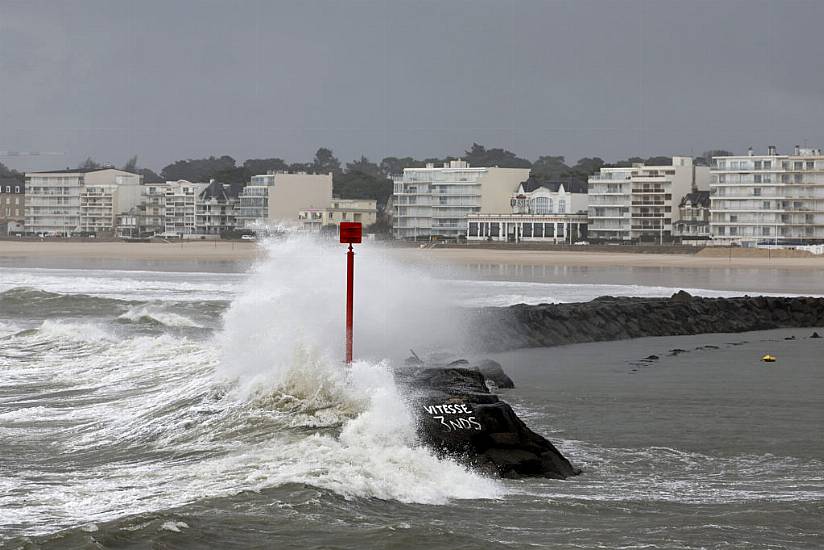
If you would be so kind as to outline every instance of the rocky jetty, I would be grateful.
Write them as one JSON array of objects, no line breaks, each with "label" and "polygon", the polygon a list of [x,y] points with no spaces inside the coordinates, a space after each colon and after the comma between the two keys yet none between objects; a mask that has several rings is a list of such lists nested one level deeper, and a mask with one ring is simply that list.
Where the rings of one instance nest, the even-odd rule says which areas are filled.
[{"label": "rocky jetty", "polygon": [[541,347],[577,343],[626,339],[653,336],[667,336],[712,333],[731,333],[782,328],[824,327],[824,298],[802,297],[763,297],[709,298],[695,297],[682,290],[669,298],[652,298],[602,297],[583,303],[524,305],[477,310],[470,313],[471,332],[477,337],[476,348],[486,351],[499,351],[528,347]]},{"label": "rocky jetty", "polygon": [[423,442],[441,454],[455,457],[480,470],[506,477],[535,476],[562,479],[581,473],[548,440],[529,429],[518,417],[511,407],[490,392],[490,388],[512,386],[512,382],[497,362],[486,360],[474,366],[462,359],[443,366],[431,366],[415,361],[397,373],[399,381],[410,388],[419,421],[419,432]]}]

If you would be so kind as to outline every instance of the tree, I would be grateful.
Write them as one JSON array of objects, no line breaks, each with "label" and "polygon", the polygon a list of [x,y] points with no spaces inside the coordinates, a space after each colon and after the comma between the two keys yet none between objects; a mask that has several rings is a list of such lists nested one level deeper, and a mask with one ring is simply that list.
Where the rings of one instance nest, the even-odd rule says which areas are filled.
[{"label": "tree", "polygon": [[324,174],[340,172],[341,168],[340,162],[333,154],[332,150],[325,148],[319,148],[316,153],[312,165],[312,171],[317,174]]},{"label": "tree", "polygon": [[346,164],[346,173],[355,172],[365,174],[377,179],[386,178],[378,165],[368,160],[364,155],[359,159]]},{"label": "tree", "polygon": [[129,159],[123,167],[122,170],[128,172],[137,173],[137,166],[138,156],[134,155]]},{"label": "tree", "polygon": [[380,163],[379,168],[384,175],[388,177],[401,174],[405,168],[416,167],[421,167],[425,166],[425,162],[416,160],[411,157],[405,157],[401,158],[395,157],[385,157]]},{"label": "tree", "polygon": [[333,192],[335,196],[346,199],[373,199],[377,201],[377,205],[379,209],[383,209],[386,203],[393,192],[393,181],[381,175],[377,176],[359,171],[348,171],[333,175]]},{"label": "tree", "polygon": [[596,173],[604,166],[605,161],[599,157],[585,157],[578,160],[575,166],[570,169],[574,176],[584,180]]},{"label": "tree", "polygon": [[147,168],[137,168],[136,173],[143,176],[143,183],[153,183],[162,182],[163,180],[160,175],[159,175],[152,170]]},{"label": "tree", "polygon": [[0,161],[0,177],[7,178],[17,178],[22,176],[23,174],[13,169],[9,168]]},{"label": "tree", "polygon": [[212,156],[204,159],[197,159],[179,160],[163,168],[160,175],[167,181],[186,180],[193,182],[207,182],[211,179],[218,179],[215,177],[219,172],[233,169],[236,167],[235,160],[229,156],[225,155],[220,157],[216,157]]},{"label": "tree", "polygon": [[696,164],[700,164],[706,166],[713,166],[713,157],[728,156],[734,155],[730,151],[724,150],[709,150],[702,153],[701,156],[696,158]]},{"label": "tree", "polygon": [[90,157],[87,157],[87,159],[78,165],[78,169],[85,170],[93,170],[101,168],[102,165],[94,160]]},{"label": "tree", "polygon": [[465,152],[464,158],[471,166],[482,167],[487,167],[496,166],[504,168],[530,168],[532,165],[529,160],[521,158],[509,151],[499,148],[487,149],[483,146],[474,142],[472,147]]},{"label": "tree", "polygon": [[242,166],[252,175],[266,174],[270,171],[276,172],[281,171],[288,171],[289,166],[283,159],[277,158],[267,158],[263,159],[247,159]]},{"label": "tree", "polygon": [[554,156],[549,155],[539,157],[532,166],[531,175],[541,180],[557,180],[569,174],[570,168],[566,165],[564,156]]}]

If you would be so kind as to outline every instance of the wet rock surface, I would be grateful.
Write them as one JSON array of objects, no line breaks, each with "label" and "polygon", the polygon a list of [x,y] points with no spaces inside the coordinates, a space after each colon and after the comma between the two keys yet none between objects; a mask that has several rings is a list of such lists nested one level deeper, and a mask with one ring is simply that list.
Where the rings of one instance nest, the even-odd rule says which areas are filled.
[{"label": "wet rock surface", "polygon": [[[484,361],[475,366],[465,362],[440,366],[430,366],[420,363],[408,366],[397,373],[399,382],[410,387],[414,406],[419,419],[419,431],[422,441],[441,454],[455,457],[480,470],[506,477],[535,476],[562,479],[581,473],[548,440],[529,429],[518,417],[510,405],[500,400],[489,388],[512,383],[499,364],[493,361]],[[490,379],[483,373],[490,372]]]},{"label": "wet rock surface", "polygon": [[477,336],[476,347],[486,351],[501,351],[527,347],[542,347],[576,343],[615,340],[653,336],[668,336],[710,333],[732,333],[783,328],[816,327],[824,326],[824,298],[802,297],[767,297],[705,298],[692,296],[681,290],[670,298],[650,298],[602,297],[583,303],[524,305],[476,310],[470,314],[471,333]]}]

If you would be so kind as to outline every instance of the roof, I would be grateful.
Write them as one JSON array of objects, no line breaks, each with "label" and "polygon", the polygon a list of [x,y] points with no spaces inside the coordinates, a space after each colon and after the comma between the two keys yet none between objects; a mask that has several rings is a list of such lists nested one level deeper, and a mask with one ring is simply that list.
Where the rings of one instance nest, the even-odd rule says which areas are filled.
[{"label": "roof", "polygon": [[112,167],[101,167],[99,168],[94,168],[90,169],[86,168],[81,168],[57,170],[44,170],[32,172],[27,173],[34,174],[71,174],[76,173],[81,174],[113,169],[118,171],[119,169]]},{"label": "roof", "polygon": [[203,200],[216,200],[220,202],[224,202],[228,201],[229,197],[223,184],[216,181],[217,180],[213,180],[200,192],[200,198]]},{"label": "roof", "polygon": [[22,193],[24,189],[24,181],[20,179],[13,177],[0,177],[0,192],[7,186],[11,186],[12,188],[19,187]]},{"label": "roof", "polygon": [[572,178],[564,180],[542,180],[533,176],[531,176],[521,184],[525,192],[529,193],[543,187],[553,192],[557,192],[562,184],[566,192],[571,193],[587,193],[587,182]]},{"label": "roof", "polygon": [[685,206],[688,201],[695,206],[701,206],[706,208],[710,207],[710,191],[694,191],[696,192],[687,193],[681,200],[679,206]]}]

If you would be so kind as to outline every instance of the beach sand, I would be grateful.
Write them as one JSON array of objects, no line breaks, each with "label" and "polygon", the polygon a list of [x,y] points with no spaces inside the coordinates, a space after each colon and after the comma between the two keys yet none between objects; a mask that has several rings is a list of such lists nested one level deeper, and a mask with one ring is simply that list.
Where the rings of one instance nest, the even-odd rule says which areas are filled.
[{"label": "beach sand", "polygon": [[[742,249],[706,249],[696,254],[666,254],[590,251],[465,248],[436,248],[386,247],[389,255],[401,261],[417,264],[468,266],[481,265],[563,266],[576,267],[653,267],[676,268],[756,268],[813,270],[824,269],[824,256],[786,257],[782,254]],[[89,260],[147,260],[155,262],[252,262],[265,252],[256,242],[240,241],[188,241],[164,243],[88,242],[66,241],[8,241],[0,241],[0,258],[54,259]]]},{"label": "beach sand", "polygon": [[581,251],[511,250],[472,248],[399,248],[392,251],[393,255],[402,260],[418,263],[461,265],[519,265],[542,266],[597,267],[653,267],[676,268],[755,268],[812,270],[824,269],[824,256],[785,257],[779,254],[772,254],[765,250],[756,255],[743,249],[708,249],[695,254],[618,253]]}]

